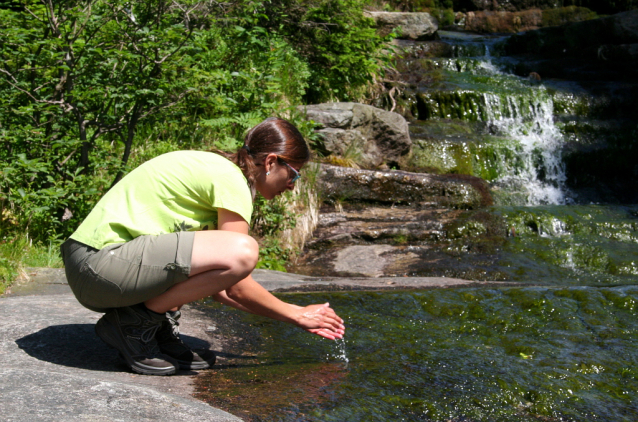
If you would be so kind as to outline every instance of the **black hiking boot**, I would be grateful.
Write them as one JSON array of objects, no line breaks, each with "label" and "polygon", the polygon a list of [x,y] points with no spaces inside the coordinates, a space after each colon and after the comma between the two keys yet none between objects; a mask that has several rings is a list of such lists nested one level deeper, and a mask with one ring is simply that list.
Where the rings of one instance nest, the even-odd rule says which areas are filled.
[{"label": "black hiking boot", "polygon": [[160,351],[176,360],[181,368],[194,370],[207,369],[213,366],[216,360],[216,357],[213,351],[205,349],[192,349],[185,344],[179,337],[179,324],[177,320],[182,316],[180,311],[166,312],[166,319],[162,324],[156,335],[156,339],[159,345]]},{"label": "black hiking boot", "polygon": [[174,374],[179,366],[177,362],[169,356],[163,355],[158,346],[155,336],[161,325],[166,320],[165,316],[150,311],[142,304],[132,306],[112,309],[103,316],[97,323],[95,329],[98,336],[110,346],[119,351],[120,355],[131,369],[135,372],[146,375],[167,375]]}]

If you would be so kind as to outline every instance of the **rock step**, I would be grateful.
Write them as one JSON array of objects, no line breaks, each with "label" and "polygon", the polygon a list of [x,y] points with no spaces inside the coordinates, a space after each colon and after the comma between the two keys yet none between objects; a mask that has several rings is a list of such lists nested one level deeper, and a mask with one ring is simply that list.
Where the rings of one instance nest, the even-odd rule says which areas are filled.
[{"label": "rock step", "polygon": [[318,249],[347,244],[373,243],[378,244],[405,244],[413,242],[436,241],[445,237],[445,231],[444,226],[459,215],[460,210],[436,209],[420,210],[404,206],[400,207],[389,207],[371,206],[364,209],[348,209],[337,212],[324,212],[320,214],[318,226],[311,241],[306,244],[309,249]]}]

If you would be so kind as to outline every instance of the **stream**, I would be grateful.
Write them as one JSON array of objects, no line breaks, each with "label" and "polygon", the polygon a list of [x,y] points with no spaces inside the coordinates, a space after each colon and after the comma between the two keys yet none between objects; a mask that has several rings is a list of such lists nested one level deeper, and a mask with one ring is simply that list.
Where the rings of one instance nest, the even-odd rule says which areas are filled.
[{"label": "stream", "polygon": [[591,287],[564,288],[451,289],[402,292],[358,292],[322,294],[285,294],[278,297],[299,304],[329,301],[344,317],[348,328],[344,342],[325,341],[285,324],[232,312],[232,316],[213,304],[209,309],[220,320],[242,319],[241,326],[219,328],[227,335],[240,335],[244,340],[233,347],[221,366],[199,377],[199,398],[250,421],[610,421],[635,421],[638,416],[638,324],[637,313],[638,287],[595,288]]},{"label": "stream", "polygon": [[[521,287],[448,289],[442,290],[277,294],[284,300],[299,304],[329,302],[347,322],[346,340],[334,342],[316,338],[288,325],[229,310],[208,302],[200,305],[220,323],[220,334],[234,339],[218,367],[198,377],[198,397],[250,421],[638,421],[638,207],[634,180],[619,180],[609,171],[624,161],[623,148],[631,152],[638,134],[635,117],[623,115],[623,106],[634,100],[623,94],[631,91],[624,82],[548,80],[516,76],[517,58],[501,55],[503,39],[440,31],[442,39],[453,51],[445,57],[419,57],[420,42],[407,46],[412,52],[397,67],[423,78],[413,89],[406,89],[398,101],[402,114],[412,116],[410,128],[414,151],[404,168],[410,171],[470,174],[488,181],[495,205],[471,212],[453,224],[418,236],[403,232],[393,237],[360,240],[367,245],[377,242],[405,257],[376,276],[443,276],[482,280],[521,282]],[[345,275],[308,249],[307,259],[290,270],[309,275]],[[345,205],[338,211],[343,221],[365,221],[360,204]],[[414,222],[425,219],[406,208]],[[395,224],[406,226],[406,220],[394,216]],[[334,207],[322,211],[334,220]],[[400,206],[391,212],[402,214]]]}]

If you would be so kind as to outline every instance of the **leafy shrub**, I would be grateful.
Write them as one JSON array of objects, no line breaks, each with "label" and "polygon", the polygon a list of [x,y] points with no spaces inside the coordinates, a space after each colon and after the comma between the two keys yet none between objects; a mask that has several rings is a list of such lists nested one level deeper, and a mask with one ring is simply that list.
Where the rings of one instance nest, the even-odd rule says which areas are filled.
[{"label": "leafy shrub", "polygon": [[385,39],[376,34],[373,20],[363,16],[363,10],[367,0],[272,0],[267,2],[236,3],[234,13],[245,22],[241,25],[260,27],[279,34],[288,42],[308,65],[310,75],[304,99],[306,103],[315,103],[330,100],[353,100],[362,96],[366,85],[372,81],[375,75],[380,74],[390,58],[383,52]]},{"label": "leafy shrub", "polygon": [[294,214],[286,206],[286,201],[281,197],[268,201],[259,195],[254,202],[254,207],[252,227],[252,234],[257,237],[260,244],[259,260],[257,268],[263,268],[281,271],[286,271],[284,266],[290,255],[290,250],[282,247],[277,236],[287,229],[293,228],[296,222]]}]

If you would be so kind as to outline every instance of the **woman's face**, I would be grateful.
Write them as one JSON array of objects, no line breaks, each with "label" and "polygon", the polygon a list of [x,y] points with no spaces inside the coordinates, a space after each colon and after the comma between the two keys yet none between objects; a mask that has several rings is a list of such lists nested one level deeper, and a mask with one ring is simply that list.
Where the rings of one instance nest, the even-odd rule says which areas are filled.
[{"label": "woman's face", "polygon": [[260,172],[257,178],[255,186],[257,190],[264,198],[268,200],[272,199],[286,191],[294,189],[295,182],[294,181],[297,177],[300,169],[293,166],[281,160],[274,154],[269,154],[264,161],[264,165],[259,167]]}]

